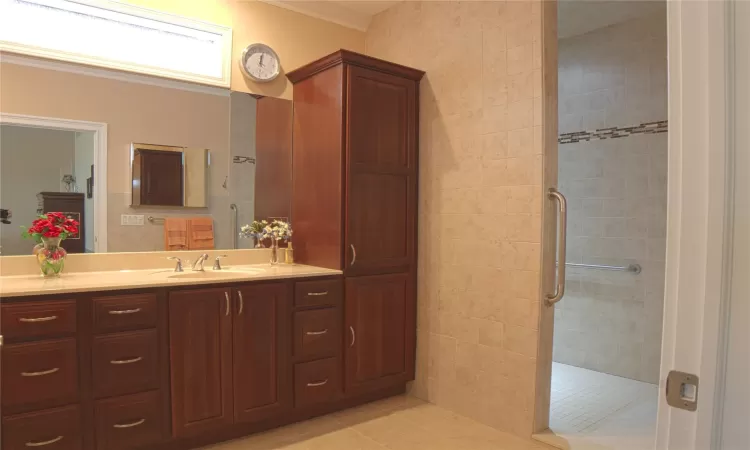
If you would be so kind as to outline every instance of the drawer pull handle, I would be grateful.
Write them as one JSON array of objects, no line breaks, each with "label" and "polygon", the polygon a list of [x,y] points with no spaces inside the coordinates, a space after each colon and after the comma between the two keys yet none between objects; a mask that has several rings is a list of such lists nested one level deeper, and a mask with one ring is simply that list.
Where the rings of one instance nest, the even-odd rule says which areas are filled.
[{"label": "drawer pull handle", "polygon": [[353,347],[356,341],[356,334],[354,329],[351,325],[349,328],[350,328],[351,338],[350,347]]},{"label": "drawer pull handle", "polygon": [[313,336],[326,334],[328,331],[328,329],[324,329],[320,331],[309,331],[304,334],[308,335]]},{"label": "drawer pull handle", "polygon": [[134,308],[136,309],[122,310],[113,310],[108,312],[108,314],[113,315],[121,315],[132,314],[137,313],[141,311],[141,308]]},{"label": "drawer pull handle", "polygon": [[130,364],[138,362],[142,360],[144,358],[140,357],[136,357],[136,358],[129,359],[115,360],[111,360],[110,363],[114,365],[119,365]]},{"label": "drawer pull handle", "polygon": [[36,318],[21,318],[17,319],[21,322],[28,323],[35,323],[52,321],[57,319],[57,318],[56,314],[52,316]]},{"label": "drawer pull handle", "polygon": [[238,315],[241,315],[243,313],[244,307],[244,301],[242,293],[239,289],[238,291],[237,291],[240,302],[238,313]]},{"label": "drawer pull handle", "polygon": [[47,375],[55,373],[59,371],[61,369],[57,368],[52,368],[52,369],[35,372],[21,372],[21,375],[25,377],[34,377]]},{"label": "drawer pull handle", "polygon": [[324,380],[319,382],[315,382],[307,383],[307,386],[310,387],[317,387],[325,385],[328,383],[328,379],[326,379]]},{"label": "drawer pull handle", "polygon": [[328,295],[329,292],[327,291],[324,291],[320,292],[308,292],[307,295],[310,296],[323,296]]},{"label": "drawer pull handle", "polygon": [[62,440],[64,436],[60,435],[55,438],[46,441],[30,442],[26,442],[25,445],[27,447],[40,447],[50,445],[58,442]]},{"label": "drawer pull handle", "polygon": [[229,294],[226,290],[225,293],[225,308],[226,306],[225,316],[229,316],[230,312],[230,301]]},{"label": "drawer pull handle", "polygon": [[114,423],[113,428],[119,429],[123,429],[135,427],[144,424],[147,420],[144,418],[131,423],[121,424],[115,424]]}]

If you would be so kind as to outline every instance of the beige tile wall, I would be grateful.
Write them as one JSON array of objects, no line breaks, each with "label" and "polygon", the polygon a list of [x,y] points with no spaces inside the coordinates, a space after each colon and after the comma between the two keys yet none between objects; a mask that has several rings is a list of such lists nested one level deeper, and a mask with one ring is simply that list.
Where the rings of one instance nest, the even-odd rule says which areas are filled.
[{"label": "beige tile wall", "polygon": [[[568,262],[594,264],[626,265],[638,262],[644,269],[640,275],[584,269],[569,269],[566,295],[555,310],[554,361],[653,383],[658,382],[662,323],[666,212],[667,133],[565,144],[559,145],[559,188],[569,199]],[[623,127],[667,119],[667,59],[665,14],[657,14],[559,41],[560,133],[608,127]]]},{"label": "beige tile wall", "polygon": [[541,2],[422,2],[406,1],[376,16],[366,35],[367,54],[426,70],[420,89],[420,174],[417,377],[412,394],[505,431],[529,437],[533,426],[540,303],[542,177],[542,85]]}]

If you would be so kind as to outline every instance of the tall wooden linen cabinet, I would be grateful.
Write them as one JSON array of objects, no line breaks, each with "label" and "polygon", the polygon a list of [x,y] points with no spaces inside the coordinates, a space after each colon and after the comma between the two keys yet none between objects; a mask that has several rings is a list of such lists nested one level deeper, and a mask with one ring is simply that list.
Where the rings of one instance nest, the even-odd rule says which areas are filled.
[{"label": "tall wooden linen cabinet", "polygon": [[343,270],[345,275],[344,342],[344,389],[347,396],[399,385],[414,378],[416,332],[416,269],[419,82],[425,72],[342,50],[286,74],[294,85],[293,166],[292,220],[295,232],[293,240],[297,262]]}]

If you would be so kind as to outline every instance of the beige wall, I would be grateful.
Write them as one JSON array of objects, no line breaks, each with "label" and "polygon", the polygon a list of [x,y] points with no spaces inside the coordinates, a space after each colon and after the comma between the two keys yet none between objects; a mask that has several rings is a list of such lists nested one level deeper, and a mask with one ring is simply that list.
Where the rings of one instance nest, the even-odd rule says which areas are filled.
[{"label": "beige wall", "polygon": [[23,255],[30,254],[35,242],[21,238],[21,226],[29,226],[36,217],[38,204],[37,195],[41,191],[62,192],[64,185],[61,181],[63,175],[74,173],[75,132],[5,125],[0,127],[0,207],[13,210],[12,225],[0,224],[0,251],[4,255]]},{"label": "beige wall", "polygon": [[[328,22],[254,0],[123,0],[128,3],[231,27],[233,31],[231,89],[234,90],[292,99],[292,85],[283,74],[337,50],[342,48],[360,52],[364,52],[364,33],[359,31]],[[282,74],[271,83],[255,83],[246,79],[240,71],[238,60],[243,50],[248,44],[262,42],[272,47],[278,54],[281,62]]]},{"label": "beige wall", "polygon": [[[229,97],[168,88],[12,64],[2,63],[0,67],[0,112],[107,123],[108,127],[108,177],[107,184],[108,200],[108,251],[143,251],[163,249],[163,230],[160,225],[120,226],[120,214],[212,214],[217,228],[217,248],[230,248],[228,191],[221,186],[229,171]],[[135,142],[210,149],[211,165],[209,179],[209,208],[193,211],[130,209],[130,145]]]},{"label": "beige wall", "polygon": [[[559,188],[569,199],[568,262],[613,265],[641,264],[642,274],[573,269],[568,271],[566,296],[557,306],[555,316],[554,361],[653,383],[658,381],[661,343],[665,247],[667,169],[667,133],[630,135],[622,138],[563,143],[559,147]],[[560,115],[561,133],[616,127],[628,127],[667,119],[667,55],[665,14],[656,14],[562,40],[559,44]]]},{"label": "beige wall", "polygon": [[[367,54],[426,70],[420,89],[420,170],[417,376],[412,388],[412,394],[495,427],[528,437],[533,427],[536,390],[541,278],[543,135],[541,2],[409,2],[398,5],[376,16],[367,33]],[[555,132],[553,123],[546,128]]]}]

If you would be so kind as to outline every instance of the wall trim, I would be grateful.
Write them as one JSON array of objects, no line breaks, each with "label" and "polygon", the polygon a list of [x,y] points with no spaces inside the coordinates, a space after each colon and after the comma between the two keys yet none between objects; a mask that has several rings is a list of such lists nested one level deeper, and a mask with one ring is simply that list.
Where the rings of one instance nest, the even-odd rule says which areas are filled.
[{"label": "wall trim", "polygon": [[99,253],[107,252],[107,192],[108,188],[107,177],[108,162],[107,155],[107,123],[82,121],[45,117],[4,113],[0,113],[0,124],[14,125],[37,128],[55,129],[78,132],[94,132],[94,209],[94,233],[95,237],[94,252]]}]

